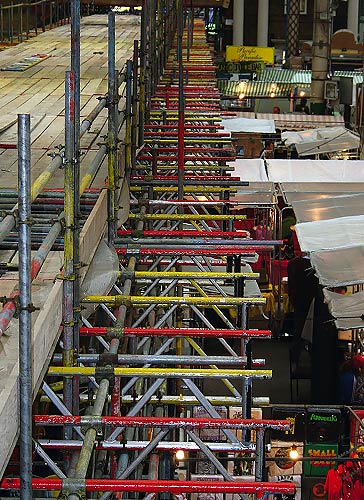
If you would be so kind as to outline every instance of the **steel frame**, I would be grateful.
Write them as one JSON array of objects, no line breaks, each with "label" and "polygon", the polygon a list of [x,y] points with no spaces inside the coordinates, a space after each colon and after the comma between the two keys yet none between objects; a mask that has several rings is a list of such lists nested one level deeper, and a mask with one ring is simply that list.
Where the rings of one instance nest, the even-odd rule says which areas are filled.
[{"label": "steel frame", "polygon": [[[47,430],[48,425],[61,426],[60,439],[34,439],[35,449],[59,479],[32,479],[27,471],[28,489],[60,490],[70,500],[84,497],[87,491],[100,491],[104,500],[114,492],[146,492],[148,498],[168,492],[180,499],[182,493],[205,492],[237,493],[243,500],[252,492],[257,498],[266,498],[269,493],[293,493],[293,483],[269,483],[264,481],[265,433],[267,429],[288,430],[289,421],[251,420],[251,386],[254,379],[270,379],[271,370],[259,369],[265,360],[254,361],[248,345],[251,338],[268,338],[271,332],[248,329],[249,306],[265,304],[264,298],[244,295],[245,280],[254,280],[257,275],[245,269],[244,259],[256,258],[258,252],[271,252],[281,244],[281,240],[257,241],[248,239],[248,232],[234,232],[234,221],[245,218],[231,213],[235,188],[249,184],[230,175],[231,168],[226,163],[235,157],[230,141],[221,131],[218,93],[215,84],[215,71],[203,24],[189,12],[186,30],[182,0],[152,0],[143,2],[141,43],[138,62],[138,43],[134,44],[133,60],[127,63],[124,161],[120,163],[118,151],[120,123],[117,92],[119,76],[115,68],[114,16],[109,13],[109,67],[108,94],[83,124],[79,124],[79,14],[75,4],[73,19],[72,71],[66,75],[66,129],[64,209],[65,229],[64,241],[62,366],[56,366],[61,357],[56,354],[47,373],[39,406],[51,401],[62,415],[34,415],[33,422]],[[121,266],[114,285],[117,294],[79,296],[79,197],[93,177],[90,172],[81,182],[77,176],[79,157],[79,139],[105,105],[109,111],[107,143],[100,147],[100,156],[108,155],[108,244],[114,246]],[[190,453],[201,452],[224,477],[222,482],[174,481],[172,451],[183,448]],[[221,451],[252,454],[255,465],[255,482],[236,482],[219,457]],[[232,395],[220,398],[203,395],[207,379],[220,379]],[[82,326],[80,304],[93,304],[105,314],[100,327],[94,318]],[[202,341],[207,337],[220,340],[229,356],[207,356]],[[60,162],[56,158],[48,170],[37,180],[28,199],[34,201]],[[242,419],[223,418],[216,407],[220,403],[227,407],[235,405],[241,408]],[[49,231],[51,242],[41,246],[43,261],[61,231],[58,220]],[[125,186],[131,199],[128,220],[118,221],[118,212],[125,202]],[[12,217],[6,216],[0,224],[0,243],[14,226]],[[225,441],[212,443],[203,433],[207,429],[220,429]],[[7,490],[22,487],[17,478],[5,478],[0,485]],[[226,324],[226,329],[217,329],[208,315],[211,310]],[[63,450],[62,466],[58,466],[52,455],[55,450]],[[11,313],[4,311],[0,314],[1,329],[5,328]],[[226,339],[239,339],[238,353]],[[249,441],[250,430],[256,430],[255,441]],[[144,480],[142,465],[148,468],[148,480]],[[101,158],[92,165],[92,173],[100,163]],[[226,268],[221,272],[214,271],[216,266]],[[54,376],[62,379],[51,384]],[[187,321],[192,327],[182,328]]]}]

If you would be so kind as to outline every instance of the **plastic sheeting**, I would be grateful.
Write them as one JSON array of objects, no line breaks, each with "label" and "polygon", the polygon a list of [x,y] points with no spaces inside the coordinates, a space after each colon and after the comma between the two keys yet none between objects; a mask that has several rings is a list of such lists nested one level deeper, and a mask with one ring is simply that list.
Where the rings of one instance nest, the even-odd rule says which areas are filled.
[{"label": "plastic sheeting", "polygon": [[[119,262],[118,257],[114,249],[109,247],[105,240],[101,240],[93,259],[88,269],[81,286],[81,297],[89,295],[107,295],[118,278]],[[82,314],[86,318],[91,314],[94,309],[94,304],[88,304]]]},{"label": "plastic sheeting", "polygon": [[312,252],[310,256],[311,263],[315,270],[321,284],[330,287],[364,283],[364,245],[355,246],[331,250]]},{"label": "plastic sheeting", "polygon": [[348,182],[328,183],[324,184],[307,182],[308,183],[296,182],[298,183],[293,182],[286,183],[286,182],[280,185],[281,191],[287,204],[292,205],[296,202],[302,200],[331,199],[335,199],[336,196],[341,196],[343,193],[354,194],[364,193],[364,183],[352,183]]},{"label": "plastic sheeting", "polygon": [[236,186],[236,193],[232,194],[231,201],[241,205],[245,203],[248,204],[263,205],[275,203],[274,188],[274,184],[270,182],[249,182],[249,187],[241,186]]},{"label": "plastic sheeting", "polygon": [[319,199],[313,199],[307,204],[307,200],[301,201],[293,201],[292,205],[296,218],[299,223],[332,219],[342,217],[362,215],[364,210],[364,194],[355,194],[351,195],[336,195],[335,197],[331,197]]},{"label": "plastic sheeting", "polygon": [[261,159],[238,159],[233,162],[227,162],[227,165],[234,167],[234,172],[230,175],[235,176],[239,176],[242,181],[257,182],[269,182],[266,171],[264,161]]},{"label": "plastic sheeting", "polygon": [[[329,183],[337,183],[346,182],[351,183],[360,182],[364,183],[364,160],[292,160],[268,159],[266,162],[268,166],[268,178],[273,182],[281,182],[279,183],[293,182],[308,183],[306,182]],[[321,185],[321,191],[325,191],[325,187]]]},{"label": "plastic sheeting", "polygon": [[230,132],[243,133],[274,133],[276,132],[274,120],[266,119],[259,119],[243,118],[237,117],[239,118],[222,119],[222,124],[225,130]]},{"label": "plastic sheeting", "polygon": [[307,252],[311,252],[317,250],[331,249],[356,245],[364,244],[364,215],[359,216],[337,218],[329,220],[302,223],[295,226],[297,235],[302,251]]},{"label": "plastic sheeting", "polygon": [[347,129],[343,127],[326,127],[298,132],[283,132],[281,135],[282,140],[289,146],[295,144],[297,152],[300,156],[304,156],[323,153],[342,151],[357,149],[360,144],[360,137]]},{"label": "plastic sheeting", "polygon": [[338,329],[347,330],[357,328],[364,328],[364,291],[349,295],[347,294],[343,295],[324,289],[325,300],[327,303],[330,314],[335,318],[335,324]]}]

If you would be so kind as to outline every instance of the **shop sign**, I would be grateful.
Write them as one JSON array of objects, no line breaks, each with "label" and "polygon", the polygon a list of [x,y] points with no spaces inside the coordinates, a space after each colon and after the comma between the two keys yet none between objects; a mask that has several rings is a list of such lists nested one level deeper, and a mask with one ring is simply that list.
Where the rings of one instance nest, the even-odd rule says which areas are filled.
[{"label": "shop sign", "polygon": [[[305,444],[305,457],[309,457],[304,461],[304,474],[311,476],[325,476],[331,467],[336,467],[336,461],[330,459],[337,457],[338,453],[338,444],[320,444],[316,443],[314,444]],[[324,460],[329,459],[331,460]]]},{"label": "shop sign", "polygon": [[274,47],[243,46],[236,46],[228,45],[226,48],[226,61],[236,62],[247,61],[262,61],[266,64],[274,64]]}]

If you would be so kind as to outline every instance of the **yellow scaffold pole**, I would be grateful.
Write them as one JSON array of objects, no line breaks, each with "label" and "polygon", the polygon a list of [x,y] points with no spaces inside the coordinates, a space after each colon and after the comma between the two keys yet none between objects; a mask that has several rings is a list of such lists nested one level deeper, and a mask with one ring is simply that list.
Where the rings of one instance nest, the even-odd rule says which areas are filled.
[{"label": "yellow scaffold pole", "polygon": [[[272,370],[263,370],[215,369],[208,368],[204,369],[176,368],[122,368],[116,367],[112,369],[115,376],[134,377],[152,377],[175,378],[241,378],[270,379],[272,376]],[[75,375],[94,376],[97,374],[97,367],[73,367],[51,366],[48,370],[48,375],[55,376],[77,376]]]},{"label": "yellow scaffold pole", "polygon": [[[255,280],[259,278],[259,273],[250,272],[240,273],[218,272],[168,272],[162,271],[158,272],[154,271],[136,271],[133,273],[135,278],[146,279],[190,279],[208,278],[213,279],[232,279],[243,278],[248,279]],[[126,274],[122,271],[118,274],[122,276]]]},{"label": "yellow scaffold pole", "polygon": [[90,295],[83,298],[82,303],[100,303],[118,307],[122,305],[130,306],[137,305],[148,305],[152,304],[171,305],[178,305],[185,306],[192,305],[209,307],[210,306],[221,306],[226,307],[237,306],[245,303],[246,304],[258,305],[265,304],[266,299],[263,297],[231,297],[211,296],[207,297],[189,296],[178,297],[170,296],[131,296],[127,295],[93,296]]},{"label": "yellow scaffold pole", "polygon": [[132,219],[145,220],[143,221],[150,220],[204,220],[210,221],[222,220],[220,221],[229,220],[245,220],[247,215],[222,215],[200,214],[154,214],[130,213],[128,217]]}]

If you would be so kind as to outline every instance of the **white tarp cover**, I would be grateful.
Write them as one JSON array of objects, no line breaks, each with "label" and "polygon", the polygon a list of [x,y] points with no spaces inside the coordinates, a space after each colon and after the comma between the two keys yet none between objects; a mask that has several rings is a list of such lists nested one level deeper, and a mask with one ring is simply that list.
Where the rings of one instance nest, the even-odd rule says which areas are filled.
[{"label": "white tarp cover", "polygon": [[364,194],[354,194],[352,195],[337,195],[334,197],[315,199],[310,200],[307,204],[307,200],[301,201],[293,201],[292,206],[298,223],[332,219],[340,217],[363,215],[364,211]]},{"label": "white tarp cover", "polygon": [[239,133],[274,133],[276,132],[274,120],[266,119],[262,119],[240,118],[236,118],[222,119],[222,124],[225,130],[227,131]]},{"label": "white tarp cover", "polygon": [[249,186],[235,186],[236,192],[231,195],[231,201],[241,205],[245,203],[248,204],[271,204],[275,202],[274,192],[274,184],[270,182],[249,182]]},{"label": "white tarp cover", "polygon": [[364,291],[349,295],[349,294],[342,295],[326,289],[324,289],[325,300],[328,305],[329,312],[335,319],[335,324],[338,329],[346,330],[356,328],[364,328],[364,319],[362,319],[364,312]]},{"label": "white tarp cover", "polygon": [[[268,178],[273,182],[279,182],[283,183],[290,182],[299,182],[303,183],[310,182],[324,183],[359,182],[364,182],[364,160],[292,160],[268,159],[266,161],[268,165]],[[320,190],[325,191],[323,185]],[[303,187],[300,188],[304,191]]]},{"label": "white tarp cover", "polygon": [[234,172],[231,173],[232,176],[239,176],[242,181],[257,182],[269,182],[266,171],[263,159],[238,159],[232,162],[227,162],[227,165],[234,167]]},{"label": "white tarp cover", "polygon": [[344,127],[323,127],[325,128],[320,128],[297,132],[283,132],[281,135],[282,140],[289,146],[295,144],[297,152],[300,156],[304,156],[323,153],[342,151],[357,149],[360,144],[360,137]]},{"label": "white tarp cover", "polygon": [[314,183],[308,182],[303,184],[302,182],[285,182],[280,185],[281,192],[283,193],[286,203],[290,205],[298,201],[304,200],[333,199],[337,196],[343,195],[343,193],[352,194],[364,193],[364,183],[352,183],[348,182],[328,183],[323,184],[321,183]]},{"label": "white tarp cover", "polygon": [[307,252],[345,247],[350,246],[359,245],[364,243],[364,215],[359,216],[343,217],[328,220],[300,223],[295,226],[297,235],[302,251]]},{"label": "white tarp cover", "polygon": [[310,256],[311,263],[315,270],[321,284],[330,287],[364,283],[364,245],[331,250],[312,252]]}]

